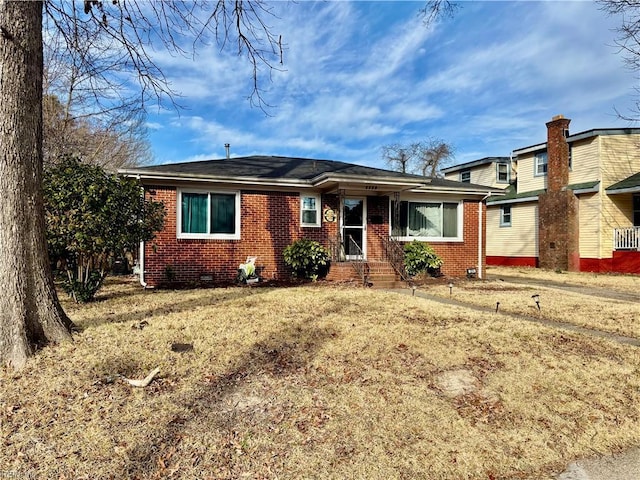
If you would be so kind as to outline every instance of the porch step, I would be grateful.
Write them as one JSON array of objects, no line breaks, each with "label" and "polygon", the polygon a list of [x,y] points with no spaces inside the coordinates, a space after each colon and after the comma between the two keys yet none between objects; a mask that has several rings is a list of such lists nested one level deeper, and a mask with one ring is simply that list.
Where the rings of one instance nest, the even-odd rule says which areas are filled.
[{"label": "porch step", "polygon": [[[383,289],[388,288],[402,288],[406,287],[406,283],[402,281],[390,263],[383,261],[367,261],[369,274],[367,278],[370,287]],[[348,262],[333,262],[326,279],[330,281],[348,281],[361,282],[361,281],[352,263]]]}]

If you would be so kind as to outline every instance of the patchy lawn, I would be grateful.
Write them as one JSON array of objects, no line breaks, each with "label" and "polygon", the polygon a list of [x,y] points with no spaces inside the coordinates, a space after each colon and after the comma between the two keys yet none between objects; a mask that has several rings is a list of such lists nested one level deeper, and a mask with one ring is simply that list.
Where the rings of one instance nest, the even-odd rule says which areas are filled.
[{"label": "patchy lawn", "polygon": [[[586,273],[558,273],[537,269],[503,268],[489,268],[489,277],[493,280],[483,281],[455,280],[453,290],[441,282],[424,288],[427,293],[445,298],[449,298],[488,308],[495,309],[499,301],[499,311],[515,314],[531,315],[545,319],[570,323],[579,326],[618,334],[640,339],[640,276],[600,275]],[[509,282],[510,276],[535,282],[529,285]],[[574,284],[578,289],[556,288]],[[606,290],[610,298],[598,295]],[[533,297],[539,295],[537,305]],[[538,282],[549,282],[547,286]]]},{"label": "patchy lawn", "polygon": [[[111,283],[94,303],[87,306],[65,305],[70,315],[82,330],[71,344],[43,350],[21,373],[0,372],[0,474],[37,478],[98,479],[106,478],[395,479],[548,479],[577,457],[616,451],[640,444],[640,356],[637,348],[539,326],[510,317],[444,305],[419,298],[371,290],[315,285],[285,289],[251,288],[144,292],[129,283]],[[145,388],[132,388],[119,377],[142,378],[157,366],[161,373]],[[170,347],[176,343],[193,345],[193,350],[177,352]]]}]

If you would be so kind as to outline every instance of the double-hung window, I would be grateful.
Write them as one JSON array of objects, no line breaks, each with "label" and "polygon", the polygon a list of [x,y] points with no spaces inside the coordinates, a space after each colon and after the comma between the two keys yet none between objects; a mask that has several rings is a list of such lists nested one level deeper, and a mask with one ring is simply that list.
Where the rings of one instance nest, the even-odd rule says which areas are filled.
[{"label": "double-hung window", "polygon": [[537,154],[536,155],[534,161],[534,176],[542,176],[547,174],[547,152],[542,152]]},{"label": "double-hung window", "polygon": [[511,220],[512,216],[511,207],[510,205],[503,205],[500,209],[500,226],[503,227],[510,227],[511,225]]},{"label": "double-hung window", "polygon": [[178,238],[189,239],[240,239],[240,192],[218,191],[178,190],[177,234]]},{"label": "double-hung window", "polygon": [[300,195],[300,224],[304,227],[320,227],[320,199],[319,195]]},{"label": "double-hung window", "polygon": [[395,202],[392,202],[391,210],[392,214],[391,223],[393,235],[407,241],[416,239],[426,241],[458,241],[462,239],[462,204],[457,202],[400,201],[399,212],[395,213]]},{"label": "double-hung window", "polygon": [[470,170],[462,170],[460,173],[460,182],[469,183],[470,183],[471,179],[471,174]]},{"label": "double-hung window", "polygon": [[509,164],[505,163],[496,163],[496,177],[497,183],[509,183],[510,179]]}]

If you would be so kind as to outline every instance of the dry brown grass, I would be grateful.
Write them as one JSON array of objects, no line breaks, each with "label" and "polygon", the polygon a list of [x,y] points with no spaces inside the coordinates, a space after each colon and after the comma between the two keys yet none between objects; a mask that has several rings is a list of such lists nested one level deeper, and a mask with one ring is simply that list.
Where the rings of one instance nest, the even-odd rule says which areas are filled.
[{"label": "dry brown grass", "polygon": [[[452,292],[446,284],[440,283],[424,288],[427,293],[441,297],[457,300],[491,309],[495,308],[498,301],[500,311],[515,314],[530,315],[553,321],[566,322],[579,326],[618,334],[640,339],[640,277],[617,275],[600,275],[584,273],[556,273],[537,269],[509,268],[489,269],[491,280],[482,282],[461,280],[455,281]],[[546,283],[528,285],[509,282],[507,278],[513,276]],[[554,288],[554,283],[561,286],[574,285],[583,287],[576,289]],[[531,296],[535,294],[539,295],[540,310]],[[608,292],[613,298],[599,296],[604,292]],[[622,293],[621,298],[616,298],[616,292]],[[637,300],[629,293],[638,295]]]},{"label": "dry brown grass", "polygon": [[597,273],[556,271],[526,267],[488,267],[487,272],[491,277],[510,276],[520,277],[542,281],[546,281],[577,285],[581,285],[587,287],[600,287],[622,292],[636,294],[640,294],[640,275],[602,274]]},{"label": "dry brown grass", "polygon": [[[66,305],[69,314],[82,329],[72,344],[43,350],[20,373],[0,372],[0,471],[42,478],[177,478],[494,479],[548,478],[576,457],[615,451],[640,444],[640,357],[636,348],[543,327],[509,317],[438,304],[419,298],[368,290],[314,286],[285,289],[241,288],[146,293],[129,284],[110,284],[99,301],[87,306]],[[134,389],[114,376],[141,378],[158,365],[162,373],[145,389]],[[168,348],[172,342],[193,343],[193,352],[177,353]],[[149,324],[141,330],[131,327],[144,319]]]}]

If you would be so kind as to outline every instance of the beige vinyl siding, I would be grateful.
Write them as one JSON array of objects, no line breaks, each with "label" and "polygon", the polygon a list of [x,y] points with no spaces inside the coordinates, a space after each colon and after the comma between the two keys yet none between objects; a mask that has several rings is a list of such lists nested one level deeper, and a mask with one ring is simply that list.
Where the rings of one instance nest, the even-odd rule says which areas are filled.
[{"label": "beige vinyl siding", "polygon": [[601,232],[602,243],[600,252],[603,258],[609,258],[612,256],[613,244],[613,232],[615,228],[624,228],[633,226],[633,219],[632,194],[622,194],[611,196],[603,195],[601,205],[601,223],[602,227]]},{"label": "beige vinyl siding", "polygon": [[640,172],[640,136],[636,135],[613,135],[599,137],[600,141],[602,180],[605,188],[635,173]]},{"label": "beige vinyl siding", "polygon": [[[497,170],[496,163],[491,163],[470,168],[470,183],[492,187],[501,188],[507,188],[510,183],[497,183]],[[456,181],[460,181],[460,171],[455,172],[446,174],[445,175],[444,179]],[[510,172],[511,178],[513,178],[514,173]]]},{"label": "beige vinyl siding", "polygon": [[601,198],[599,194],[579,195],[579,253],[581,258],[602,258],[600,248],[601,244],[601,240],[600,236],[602,219],[600,214]]},{"label": "beige vinyl siding", "polygon": [[538,176],[534,176],[534,165],[535,153],[530,153],[518,157],[518,184],[517,189],[518,193],[530,192],[546,188],[547,182],[546,184],[547,175]]},{"label": "beige vinyl siding", "polygon": [[471,182],[476,184],[489,186],[494,187],[498,186],[501,187],[505,187],[509,184],[498,184],[496,180],[496,163],[490,163],[492,164],[483,165],[471,171]]},{"label": "beige vinyl siding", "polygon": [[600,180],[599,161],[599,142],[597,137],[578,142],[574,142],[571,147],[572,163],[572,168],[569,173],[569,184],[577,184]]},{"label": "beige vinyl siding", "polygon": [[510,227],[500,227],[500,205],[487,207],[487,235],[486,252],[488,256],[529,257],[538,257],[538,216],[536,203],[516,203],[511,205],[512,222]]}]

